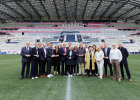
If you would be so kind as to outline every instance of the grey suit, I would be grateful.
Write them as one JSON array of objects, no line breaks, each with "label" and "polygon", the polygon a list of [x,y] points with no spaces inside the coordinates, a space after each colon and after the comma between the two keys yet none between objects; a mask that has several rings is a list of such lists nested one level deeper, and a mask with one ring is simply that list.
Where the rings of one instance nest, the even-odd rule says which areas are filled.
[{"label": "grey suit", "polygon": [[[84,76],[85,72],[84,64],[85,60],[85,55],[86,51],[85,48],[81,47],[83,48],[78,48],[77,51],[77,55],[76,53],[77,57],[77,61],[79,66],[79,75],[82,73]],[[79,55],[83,55],[84,56],[79,56]]]},{"label": "grey suit", "polygon": [[[85,56],[86,51],[85,48],[81,47],[83,48],[78,48],[77,51],[77,55],[76,53],[77,57],[77,62],[80,63],[84,63],[85,61],[84,62]],[[84,55],[82,57],[78,56],[80,55]]]}]

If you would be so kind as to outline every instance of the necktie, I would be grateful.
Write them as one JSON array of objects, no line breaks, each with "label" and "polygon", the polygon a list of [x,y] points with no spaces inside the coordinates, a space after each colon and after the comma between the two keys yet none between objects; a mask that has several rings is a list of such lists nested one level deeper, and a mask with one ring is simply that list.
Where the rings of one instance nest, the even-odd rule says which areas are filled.
[{"label": "necktie", "polygon": [[107,56],[107,48],[105,48],[105,56]]},{"label": "necktie", "polygon": [[36,49],[37,53],[38,56],[38,49]]},{"label": "necktie", "polygon": [[27,51],[29,51],[29,47],[26,47]]},{"label": "necktie", "polygon": [[66,49],[64,47],[64,52],[66,55]]},{"label": "necktie", "polygon": [[46,59],[46,50],[44,48],[45,57]]}]

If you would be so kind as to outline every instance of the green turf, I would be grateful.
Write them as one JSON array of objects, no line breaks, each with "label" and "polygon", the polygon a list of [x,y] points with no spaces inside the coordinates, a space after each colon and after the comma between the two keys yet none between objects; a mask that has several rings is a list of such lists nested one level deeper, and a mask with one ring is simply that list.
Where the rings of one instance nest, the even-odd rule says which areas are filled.
[{"label": "green turf", "polygon": [[[19,80],[20,76],[21,64],[21,59],[20,55],[0,55],[0,100],[66,100],[67,82],[68,77],[56,76],[55,76],[51,78],[47,78],[31,80],[29,79]],[[70,78],[70,100],[140,100],[140,55],[130,55],[128,60],[133,82],[128,82],[126,76],[125,79],[120,83],[119,83],[108,78],[105,78],[101,80],[96,77],[95,78],[89,77],[91,78],[83,77],[78,77],[78,76]]]}]

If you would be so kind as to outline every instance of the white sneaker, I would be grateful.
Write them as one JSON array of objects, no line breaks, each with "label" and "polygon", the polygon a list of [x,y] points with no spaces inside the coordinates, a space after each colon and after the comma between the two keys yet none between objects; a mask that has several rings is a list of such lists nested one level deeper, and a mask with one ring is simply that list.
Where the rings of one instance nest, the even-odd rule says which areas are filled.
[{"label": "white sneaker", "polygon": [[70,77],[72,75],[69,74],[68,76]]},{"label": "white sneaker", "polygon": [[31,80],[32,78],[32,80],[36,78],[32,77]]},{"label": "white sneaker", "polygon": [[49,78],[52,76],[48,75],[46,76]]},{"label": "white sneaker", "polygon": [[51,77],[54,75],[50,74]]},{"label": "white sneaker", "polygon": [[102,79],[102,76],[100,76],[100,79]]},{"label": "white sneaker", "polygon": [[73,75],[70,75],[70,77],[73,77]]},{"label": "white sneaker", "polygon": [[39,77],[36,76],[35,78],[37,79]]}]

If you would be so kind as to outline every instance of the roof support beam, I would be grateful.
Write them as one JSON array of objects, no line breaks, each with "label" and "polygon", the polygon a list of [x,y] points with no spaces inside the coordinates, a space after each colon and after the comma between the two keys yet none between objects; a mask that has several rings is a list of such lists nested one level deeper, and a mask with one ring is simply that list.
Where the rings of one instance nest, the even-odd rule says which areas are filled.
[{"label": "roof support beam", "polygon": [[67,15],[66,4],[66,0],[64,0],[64,6],[65,14],[66,22],[68,19],[67,20]]},{"label": "roof support beam", "polygon": [[94,16],[95,17],[98,10],[103,0],[100,0],[99,4],[98,5],[93,13],[91,17],[93,21]]},{"label": "roof support beam", "polygon": [[41,20],[41,16],[33,6],[30,1],[29,3],[29,0],[26,0],[26,1],[30,6],[33,10],[40,20]]},{"label": "roof support beam", "polygon": [[32,20],[32,15],[22,6],[21,5],[18,1],[15,1],[15,2],[25,13],[29,15]]},{"label": "roof support beam", "polygon": [[125,19],[126,20],[127,20],[136,16],[140,15],[140,13],[138,13],[136,14],[131,16]]},{"label": "roof support beam", "polygon": [[45,12],[48,17],[49,21],[50,20],[50,16],[48,12],[43,3],[42,0],[39,0],[39,1]]},{"label": "roof support beam", "polygon": [[78,0],[76,0],[75,11],[75,22],[77,19],[77,10]]},{"label": "roof support beam", "polygon": [[130,0],[129,0],[124,3],[112,13],[109,15],[109,18],[111,18],[123,8]]},{"label": "roof support beam", "polygon": [[15,21],[15,18],[9,14],[6,13],[0,10],[0,14],[1,13],[7,16],[12,20]]},{"label": "roof support beam", "polygon": [[86,11],[87,5],[89,0],[86,0],[86,3],[84,9],[82,16],[82,21],[84,18],[84,16]]},{"label": "roof support beam", "polygon": [[5,23],[6,23],[6,20],[1,18],[0,17],[0,22]]},{"label": "roof support beam", "polygon": [[18,12],[12,8],[10,7],[6,4],[5,3],[0,1],[0,3],[6,7],[11,10],[15,13],[22,17],[24,20],[25,17]]},{"label": "roof support beam", "polygon": [[105,11],[101,14],[100,19],[101,19],[106,15],[109,10],[113,5],[115,2],[116,1],[111,2],[110,4]]},{"label": "roof support beam", "polygon": [[54,5],[56,12],[58,19],[59,20],[60,20],[60,16],[58,12],[58,8],[57,8],[55,0],[53,0]]},{"label": "roof support beam", "polygon": [[124,15],[125,15],[136,9],[138,6],[136,6],[132,8],[122,14],[117,17],[118,19]]}]

